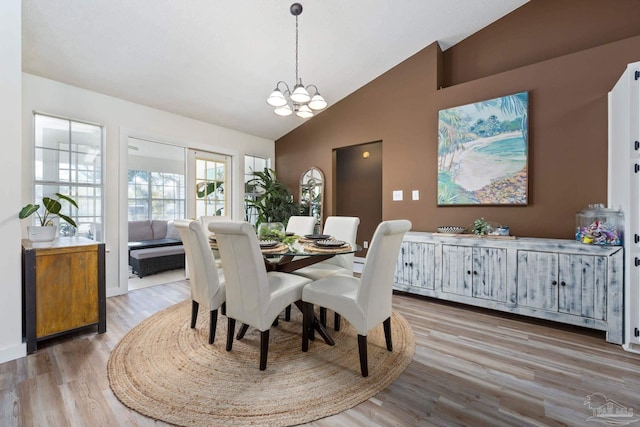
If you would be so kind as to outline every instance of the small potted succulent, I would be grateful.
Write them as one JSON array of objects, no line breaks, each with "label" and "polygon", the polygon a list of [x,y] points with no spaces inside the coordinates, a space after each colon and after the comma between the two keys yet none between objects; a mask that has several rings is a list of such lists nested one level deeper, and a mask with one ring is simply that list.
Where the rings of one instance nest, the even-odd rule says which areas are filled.
[{"label": "small potted succulent", "polygon": [[54,225],[53,220],[57,217],[73,226],[77,227],[74,220],[61,212],[62,208],[61,200],[69,203],[74,207],[78,208],[77,202],[68,196],[59,193],[55,193],[56,198],[48,197],[43,197],[42,201],[42,213],[40,212],[41,205],[30,203],[23,207],[19,213],[19,218],[24,219],[35,213],[38,218],[39,225],[29,226],[27,227],[29,239],[35,242],[44,242],[54,240],[56,236],[57,226]]}]

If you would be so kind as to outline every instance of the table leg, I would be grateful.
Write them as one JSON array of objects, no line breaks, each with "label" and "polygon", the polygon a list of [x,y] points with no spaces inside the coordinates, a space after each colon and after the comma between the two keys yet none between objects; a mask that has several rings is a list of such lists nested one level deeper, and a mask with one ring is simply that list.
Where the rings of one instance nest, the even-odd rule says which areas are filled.
[{"label": "table leg", "polygon": [[[332,346],[335,345],[335,341],[330,337],[326,329],[320,322],[318,318],[314,314],[313,319],[313,329],[318,332],[318,333],[324,340],[327,344]],[[304,314],[303,304],[302,301],[296,301],[295,303],[299,310]]]}]

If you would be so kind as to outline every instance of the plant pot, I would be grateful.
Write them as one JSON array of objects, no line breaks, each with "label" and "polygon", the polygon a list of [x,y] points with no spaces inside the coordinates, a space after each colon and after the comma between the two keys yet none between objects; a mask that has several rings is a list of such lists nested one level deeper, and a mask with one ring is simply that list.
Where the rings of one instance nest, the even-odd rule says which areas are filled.
[{"label": "plant pot", "polygon": [[27,226],[28,237],[31,242],[50,242],[54,240],[57,236],[57,226]]}]

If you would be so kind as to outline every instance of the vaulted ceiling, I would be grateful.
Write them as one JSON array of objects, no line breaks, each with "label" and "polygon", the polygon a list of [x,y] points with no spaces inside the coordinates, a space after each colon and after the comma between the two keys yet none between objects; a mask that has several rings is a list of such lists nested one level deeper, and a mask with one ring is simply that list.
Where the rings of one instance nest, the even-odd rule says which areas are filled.
[{"label": "vaulted ceiling", "polygon": [[[305,121],[295,116],[278,118],[264,101],[279,80],[283,80],[292,86],[295,79],[295,18],[288,12],[292,2],[270,0],[23,0],[23,71],[97,92],[274,140],[284,135]],[[438,41],[444,50],[524,4],[527,0],[323,0],[300,2],[305,10],[299,17],[299,74],[305,85],[315,84],[330,106],[433,42]]]}]

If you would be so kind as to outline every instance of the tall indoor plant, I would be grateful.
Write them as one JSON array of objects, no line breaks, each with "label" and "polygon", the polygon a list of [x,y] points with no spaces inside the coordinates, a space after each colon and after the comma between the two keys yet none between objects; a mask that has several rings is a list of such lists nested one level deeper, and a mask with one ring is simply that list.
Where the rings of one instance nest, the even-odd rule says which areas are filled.
[{"label": "tall indoor plant", "polygon": [[31,226],[27,226],[29,239],[33,241],[50,241],[54,239],[56,234],[57,228],[54,224],[53,219],[58,218],[77,228],[77,225],[73,219],[61,212],[62,208],[61,200],[67,202],[78,209],[77,202],[68,196],[59,193],[55,193],[56,198],[46,197],[42,197],[42,214],[41,211],[41,205],[29,203],[23,207],[19,213],[19,218],[24,219],[35,213],[38,218],[39,225]]},{"label": "tall indoor plant", "polygon": [[256,210],[257,216],[256,226],[262,223],[271,222],[280,222],[286,225],[290,216],[299,214],[300,210],[299,204],[295,201],[293,195],[282,181],[278,179],[275,170],[266,167],[263,171],[256,171],[252,172],[253,178],[247,182],[247,190],[254,190],[246,192],[256,194],[256,198],[247,198],[245,201],[248,208]]}]

